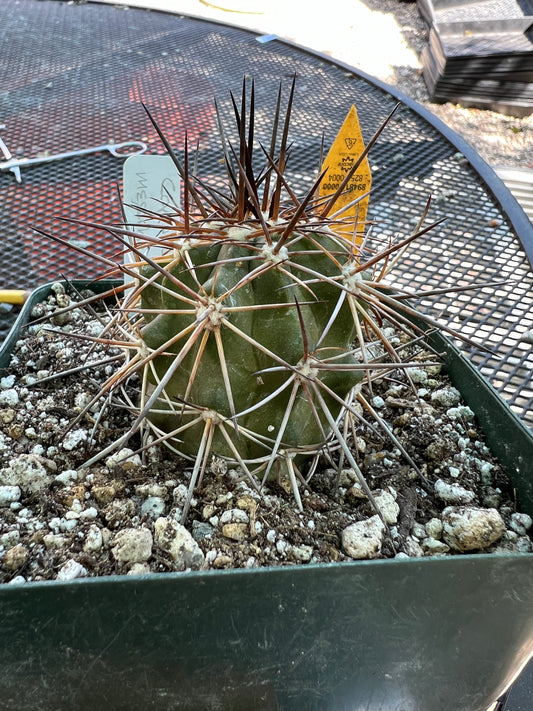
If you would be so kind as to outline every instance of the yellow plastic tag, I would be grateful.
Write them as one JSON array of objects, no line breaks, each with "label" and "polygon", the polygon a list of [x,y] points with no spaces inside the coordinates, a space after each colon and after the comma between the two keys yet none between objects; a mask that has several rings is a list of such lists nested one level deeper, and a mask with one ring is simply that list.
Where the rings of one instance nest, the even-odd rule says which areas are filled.
[{"label": "yellow plastic tag", "polygon": [[[339,188],[355,162],[359,158],[365,147],[355,106],[352,106],[323,163],[322,170],[329,169],[320,185],[319,192],[321,197],[333,196]],[[332,229],[352,240],[355,231],[357,238],[357,243],[361,241],[365,226],[369,198],[367,194],[370,190],[371,184],[371,174],[369,160],[365,157],[361,162],[340,195],[336,199],[334,204],[328,211],[328,216],[337,213],[336,219],[343,221]],[[353,205],[354,199],[366,195]]]}]

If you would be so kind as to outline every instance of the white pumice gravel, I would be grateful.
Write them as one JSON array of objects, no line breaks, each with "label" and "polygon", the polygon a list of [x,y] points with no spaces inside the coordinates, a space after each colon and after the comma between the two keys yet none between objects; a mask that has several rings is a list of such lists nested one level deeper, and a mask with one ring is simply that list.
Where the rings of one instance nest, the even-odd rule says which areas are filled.
[{"label": "white pumice gravel", "polygon": [[371,518],[351,524],[342,531],[342,546],[346,554],[354,559],[374,559],[380,557],[386,529],[384,524],[378,515],[371,516]]},{"label": "white pumice gravel", "polygon": [[447,507],[442,513],[443,527],[443,538],[446,543],[456,550],[461,551],[481,550],[489,548],[493,544],[500,540],[506,531],[506,526],[499,512],[495,509],[485,509],[464,506],[466,507]]},{"label": "white pumice gravel", "polygon": [[62,566],[58,572],[57,577],[58,580],[67,581],[73,580],[77,578],[82,578],[87,576],[87,571],[85,567],[75,560],[70,559]]},{"label": "white pumice gravel", "polygon": [[21,494],[21,490],[19,486],[15,485],[0,485],[0,507],[8,506],[13,503],[19,501]]},{"label": "white pumice gravel", "polygon": [[[475,492],[456,483],[448,483],[441,479],[439,479],[435,482],[434,487],[435,495],[443,501],[449,504],[464,504],[469,503],[475,499]],[[453,468],[450,467],[450,475],[456,477],[459,475],[459,469]]]},{"label": "white pumice gravel", "polygon": [[[303,512],[297,510],[288,481],[271,482],[260,495],[238,470],[215,458],[204,475],[201,487],[195,492],[185,525],[180,520],[190,481],[190,467],[165,449],[154,448],[141,456],[135,452],[141,441],[135,436],[128,445],[95,465],[84,466],[97,447],[103,448],[116,438],[130,422],[128,412],[111,409],[94,429],[97,406],[70,430],[69,425],[94,395],[105,373],[85,372],[31,386],[27,384],[45,361],[50,374],[79,364],[89,347],[67,335],[86,321],[86,332],[99,332],[89,316],[80,311],[54,334],[31,326],[15,346],[13,369],[5,372],[0,392],[14,392],[0,407],[0,582],[26,582],[111,575],[287,565],[380,558],[427,557],[493,552],[531,553],[531,517],[517,510],[513,490],[500,464],[490,454],[473,418],[439,368],[432,368],[427,380],[423,375],[423,358],[433,359],[433,354],[419,352],[416,380],[427,390],[423,401],[412,392],[400,370],[373,384],[372,396],[384,421],[419,466],[425,484],[393,444],[370,427],[358,426],[354,454],[386,523],[376,514],[353,469],[343,468],[339,476],[328,461],[321,462],[307,488],[301,487]],[[92,348],[95,361],[111,355],[103,346]],[[50,313],[56,306],[53,296],[37,310]]]},{"label": "white pumice gravel", "polygon": [[120,530],[114,535],[112,545],[112,552],[116,561],[120,563],[136,563],[148,560],[152,554],[153,535],[147,528],[126,528]]},{"label": "white pumice gravel", "polygon": [[393,525],[397,523],[400,512],[400,508],[396,501],[397,496],[388,491],[378,491],[374,496],[375,501],[378,506],[381,513],[387,524]]},{"label": "white pumice gravel", "polygon": [[182,525],[175,520],[168,518],[160,517],[155,521],[154,528],[155,545],[165,553],[169,554],[173,561],[177,570],[196,569],[202,568],[204,560],[204,554],[190,532]]}]

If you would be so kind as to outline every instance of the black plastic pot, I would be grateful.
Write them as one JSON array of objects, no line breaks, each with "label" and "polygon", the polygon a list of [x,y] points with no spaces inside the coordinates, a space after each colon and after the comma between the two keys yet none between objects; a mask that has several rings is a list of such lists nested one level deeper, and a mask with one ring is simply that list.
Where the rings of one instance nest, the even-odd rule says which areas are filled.
[{"label": "black plastic pot", "polygon": [[[100,709],[127,710],[328,711],[486,711],[533,653],[533,555],[482,555],[374,561],[264,569],[115,577],[0,586],[0,708],[8,710],[57,711]],[[523,511],[533,515],[533,437],[490,386],[447,340],[434,336],[451,377],[482,424],[491,447],[509,470]],[[0,367],[5,367],[18,332],[28,317],[32,305],[47,294],[50,287],[42,287],[30,298],[0,355]]]}]

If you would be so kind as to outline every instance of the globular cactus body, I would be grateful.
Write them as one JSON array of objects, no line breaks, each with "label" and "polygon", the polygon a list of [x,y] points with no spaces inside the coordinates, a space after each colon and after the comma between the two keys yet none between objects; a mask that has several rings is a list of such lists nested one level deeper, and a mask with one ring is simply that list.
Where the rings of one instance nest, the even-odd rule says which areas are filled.
[{"label": "globular cactus body", "polygon": [[[240,111],[232,98],[240,147],[236,150],[227,139],[218,116],[229,191],[224,194],[189,174],[187,142],[182,163],[153,119],[153,124],[177,167],[184,184],[184,206],[157,214],[147,211],[163,231],[160,239],[143,235],[130,228],[108,228],[124,246],[132,259],[117,265],[102,257],[102,261],[134,279],[101,338],[126,350],[125,364],[109,378],[98,397],[85,408],[86,413],[100,397],[121,393],[119,400],[136,415],[130,429],[112,445],[93,457],[88,464],[125,445],[136,432],[151,433],[151,443],[160,443],[194,461],[182,521],[186,519],[193,492],[214,454],[236,462],[255,486],[270,475],[284,471],[301,508],[298,479],[304,481],[300,460],[324,454],[332,464],[352,467],[371,502],[377,507],[356,459],[357,426],[366,411],[421,477],[414,462],[374,410],[360,387],[361,383],[410,365],[390,342],[381,324],[386,319],[411,338],[419,338],[423,331],[412,326],[411,317],[416,315],[430,327],[440,327],[433,318],[422,316],[403,299],[390,296],[379,283],[408,244],[436,225],[422,227],[427,209],[414,232],[399,242],[386,241],[385,246],[367,243],[364,226],[348,209],[358,204],[359,198],[344,206],[351,181],[359,165],[394,113],[389,116],[354,163],[333,195],[321,196],[319,188],[327,172],[326,168],[302,198],[296,196],[285,179],[293,85],[284,122],[280,121],[281,88],[269,152],[260,146],[267,163],[258,173],[254,166],[254,93],[252,88],[249,113],[246,108],[246,85]],[[138,402],[133,399],[128,388],[134,376],[140,378]],[[156,245],[159,256],[151,258],[145,250]],[[341,197],[342,209],[335,207]]]},{"label": "globular cactus body", "polygon": [[220,428],[214,430],[211,451],[235,459],[228,436],[244,461],[271,457],[273,442],[283,454],[320,450],[330,430],[322,407],[316,402],[315,388],[320,387],[330,413],[336,418],[348,393],[362,379],[361,371],[345,367],[358,365],[351,350],[355,332],[354,315],[349,303],[354,297],[344,291],[351,260],[351,248],[344,238],[326,232],[292,232],[283,239],[283,225],[272,225],[266,234],[256,219],[255,224],[248,218],[245,224],[229,227],[210,225],[199,240],[185,236],[182,248],[174,253],[172,263],[166,263],[165,272],[142,290],[142,305],[159,311],[142,330],[142,338],[150,353],[160,353],[153,358],[152,389],[172,370],[148,418],[165,433],[177,432],[173,444],[181,453],[196,456],[206,420],[225,424],[226,437]]}]

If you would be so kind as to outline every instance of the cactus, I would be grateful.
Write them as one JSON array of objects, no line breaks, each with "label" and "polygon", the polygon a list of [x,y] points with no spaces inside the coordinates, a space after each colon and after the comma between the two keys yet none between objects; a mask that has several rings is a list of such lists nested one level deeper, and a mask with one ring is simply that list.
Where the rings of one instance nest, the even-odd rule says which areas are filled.
[{"label": "cactus", "polygon": [[[408,317],[415,313],[404,299],[391,296],[380,284],[397,254],[433,226],[422,228],[425,212],[415,232],[401,241],[373,251],[361,236],[363,225],[351,222],[352,237],[346,236],[347,221],[330,211],[356,169],[355,163],[335,195],[322,199],[318,189],[328,169],[320,173],[306,195],[298,199],[283,176],[288,158],[288,135],[294,87],[293,82],[284,119],[281,114],[281,87],[269,151],[255,145],[254,90],[244,86],[240,108],[232,96],[238,136],[238,149],[226,137],[217,107],[228,186],[226,195],[191,174],[187,144],[182,159],[175,154],[155,120],[149,116],[182,177],[184,188],[184,206],[153,217],[164,230],[158,241],[127,228],[107,228],[133,257],[127,264],[102,261],[134,278],[102,337],[120,345],[128,353],[124,366],[105,383],[102,394],[117,393],[135,374],[141,377],[139,400],[125,402],[137,414],[132,428],[113,445],[119,449],[137,430],[151,431],[151,442],[162,443],[193,462],[189,496],[202,478],[213,454],[236,463],[257,487],[270,476],[284,474],[290,481],[298,506],[305,468],[322,454],[332,461],[337,457],[355,469],[371,501],[372,497],[348,443],[348,433],[359,418],[361,404],[381,424],[362,391],[361,384],[398,367],[409,368],[385,334],[381,324],[384,317],[398,329],[418,337]],[[380,344],[379,358],[368,356],[368,341]],[[158,257],[146,256],[146,248],[158,243]],[[390,117],[368,144],[365,155],[384,129]],[[255,169],[257,150],[264,160],[261,170]],[[423,317],[430,326],[437,325],[428,317]],[[109,448],[91,460],[107,455]]]}]

